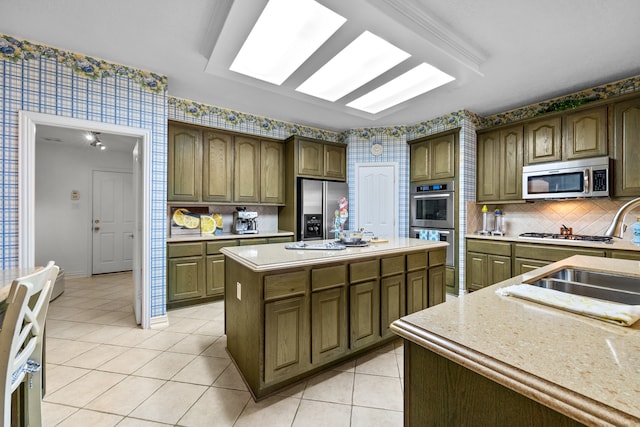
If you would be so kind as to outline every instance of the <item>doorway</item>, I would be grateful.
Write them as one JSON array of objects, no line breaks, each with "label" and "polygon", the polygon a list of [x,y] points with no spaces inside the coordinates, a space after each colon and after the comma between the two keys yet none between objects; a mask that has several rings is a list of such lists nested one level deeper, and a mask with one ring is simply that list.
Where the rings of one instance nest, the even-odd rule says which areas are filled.
[{"label": "doorway", "polygon": [[355,193],[357,204],[357,226],[373,233],[379,237],[394,237],[399,236],[398,219],[399,201],[397,163],[375,163],[373,164],[356,164],[356,189]]},{"label": "doorway", "polygon": [[[139,197],[134,200],[134,231],[133,260],[135,288],[135,295],[133,299],[134,311],[139,312],[141,326],[148,329],[151,325],[150,308],[150,238],[151,232],[150,173],[151,131],[149,130],[39,113],[19,111],[20,148],[19,155],[20,220],[19,265],[22,269],[35,266],[35,160],[36,126],[41,125],[94,131],[138,138],[140,142],[132,155],[138,164],[134,169],[133,184]],[[143,190],[138,192],[138,187]]]}]

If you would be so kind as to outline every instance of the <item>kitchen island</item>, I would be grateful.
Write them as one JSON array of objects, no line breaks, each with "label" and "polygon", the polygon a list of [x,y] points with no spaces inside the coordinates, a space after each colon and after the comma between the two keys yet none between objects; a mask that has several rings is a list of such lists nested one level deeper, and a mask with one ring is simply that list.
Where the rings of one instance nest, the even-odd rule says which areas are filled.
[{"label": "kitchen island", "polygon": [[340,250],[319,250],[287,249],[285,243],[221,248],[225,258],[225,322],[228,351],[255,399],[260,399],[327,367],[340,363],[397,338],[389,328],[390,323],[408,313],[412,313],[445,301],[445,263],[447,243],[406,238],[393,238],[383,243],[372,243],[365,247],[350,247]]},{"label": "kitchen island", "polygon": [[624,327],[517,298],[498,296],[495,291],[499,288],[530,281],[566,267],[575,267],[640,277],[640,264],[636,261],[580,256],[574,256],[504,281],[440,305],[402,318],[392,324],[392,330],[405,339],[405,425],[507,425],[512,426],[539,425],[543,426],[604,425],[630,426],[640,424],[640,322]]}]

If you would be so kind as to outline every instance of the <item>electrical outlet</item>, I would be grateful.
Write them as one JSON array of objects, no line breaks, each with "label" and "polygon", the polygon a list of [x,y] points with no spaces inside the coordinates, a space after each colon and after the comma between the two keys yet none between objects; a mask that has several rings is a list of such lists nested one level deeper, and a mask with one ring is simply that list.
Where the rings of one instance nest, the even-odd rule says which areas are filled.
[{"label": "electrical outlet", "polygon": [[241,301],[241,283],[239,282],[236,283],[237,299]]}]

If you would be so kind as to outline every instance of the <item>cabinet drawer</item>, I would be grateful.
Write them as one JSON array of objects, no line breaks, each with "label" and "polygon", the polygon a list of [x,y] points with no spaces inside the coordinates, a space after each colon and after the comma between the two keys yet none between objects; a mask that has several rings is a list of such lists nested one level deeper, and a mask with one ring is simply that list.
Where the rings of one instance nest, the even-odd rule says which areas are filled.
[{"label": "cabinet drawer", "polygon": [[467,239],[467,250],[473,252],[507,256],[511,256],[511,242],[498,242],[482,240],[472,239]]},{"label": "cabinet drawer", "polygon": [[400,256],[390,257],[381,259],[381,276],[387,276],[397,274],[404,273],[405,269],[405,259],[404,254]]},{"label": "cabinet drawer", "polygon": [[227,241],[215,242],[207,242],[206,245],[206,250],[208,255],[212,255],[219,254],[221,248],[226,247],[233,246],[237,246],[239,241],[235,240],[225,240]]},{"label": "cabinet drawer", "polygon": [[514,254],[516,258],[525,258],[534,260],[553,261],[558,261],[573,255],[584,255],[601,257],[605,256],[605,249],[599,249],[572,247],[560,247],[548,245],[522,244],[516,244],[514,248]]},{"label": "cabinet drawer", "polygon": [[407,271],[410,271],[420,269],[425,269],[427,266],[427,252],[421,252],[417,253],[407,254]]},{"label": "cabinet drawer", "polygon": [[197,242],[193,243],[174,243],[168,244],[168,258],[172,258],[192,256],[202,255],[203,251],[203,247],[202,242]]},{"label": "cabinet drawer", "polygon": [[239,246],[252,245],[256,245],[267,244],[267,238],[252,238],[250,239],[239,239]]},{"label": "cabinet drawer", "polygon": [[368,280],[373,280],[378,278],[378,268],[379,270],[378,260],[360,262],[349,264],[350,280],[351,283],[363,281]]},{"label": "cabinet drawer", "polygon": [[264,281],[264,300],[267,301],[290,296],[301,295],[305,293],[308,280],[308,271],[297,271],[295,272],[265,276]]},{"label": "cabinet drawer", "polygon": [[287,236],[283,237],[272,237],[268,238],[268,243],[288,243],[293,241],[293,237],[291,236]]},{"label": "cabinet drawer", "polygon": [[312,291],[316,291],[320,290],[344,285],[346,277],[346,269],[344,265],[336,266],[322,268],[316,268],[311,271],[311,285]]},{"label": "cabinet drawer", "polygon": [[444,265],[446,261],[446,250],[442,249],[444,250],[428,251],[429,267],[431,267],[440,265]]}]

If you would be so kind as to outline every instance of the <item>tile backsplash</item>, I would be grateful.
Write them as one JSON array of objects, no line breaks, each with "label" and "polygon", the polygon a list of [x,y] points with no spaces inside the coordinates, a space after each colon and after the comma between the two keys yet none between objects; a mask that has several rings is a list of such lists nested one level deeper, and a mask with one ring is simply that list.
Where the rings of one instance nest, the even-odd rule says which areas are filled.
[{"label": "tile backsplash", "polygon": [[[493,205],[487,204],[489,211],[488,228],[492,229],[494,222],[493,213],[496,208],[500,208],[504,214],[505,232],[506,236],[516,236],[525,232],[540,232],[559,233],[562,225],[573,228],[573,234],[602,235],[609,225],[617,210],[627,202],[626,200],[596,199],[587,199],[583,200],[539,201],[517,204]],[[470,202],[467,205],[467,234],[474,234],[482,228],[482,203]],[[632,240],[631,226],[640,214],[640,209],[627,215],[625,222],[628,227],[623,239]]]}]

